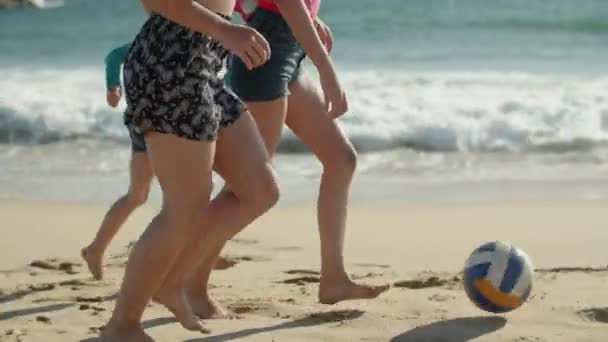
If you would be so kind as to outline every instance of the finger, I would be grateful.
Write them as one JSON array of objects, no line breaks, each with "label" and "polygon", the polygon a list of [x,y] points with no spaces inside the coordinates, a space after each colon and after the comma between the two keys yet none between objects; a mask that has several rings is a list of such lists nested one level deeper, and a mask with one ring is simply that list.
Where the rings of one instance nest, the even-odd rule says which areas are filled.
[{"label": "finger", "polygon": [[318,32],[320,40],[327,51],[329,52],[329,45],[327,33],[324,29],[323,26],[319,26]]},{"label": "finger", "polygon": [[270,45],[263,35],[256,31],[254,33],[255,40],[260,46],[264,52],[264,54],[263,54],[266,58],[266,60],[270,59],[271,55],[271,50]]},{"label": "finger", "polygon": [[256,50],[251,47],[249,48],[248,48],[246,52],[250,59],[252,63],[252,68],[255,68],[261,66],[265,61],[258,53]]},{"label": "finger", "polygon": [[327,42],[327,46],[328,52],[331,52],[333,48],[333,35],[329,27],[325,26],[324,27],[325,32],[326,30]]},{"label": "finger", "polygon": [[345,101],[346,100],[344,94],[341,94],[340,98],[333,102],[332,103],[332,104],[334,108],[333,109],[334,118],[340,117],[342,115],[347,111],[347,105]]},{"label": "finger", "polygon": [[244,52],[239,51],[239,52],[237,55],[239,58],[247,68],[248,70],[252,70],[253,68],[253,63],[247,53],[243,51]]},{"label": "finger", "polygon": [[252,60],[255,64],[257,66],[264,64],[267,60],[267,53],[263,48],[261,44],[254,40],[248,48],[247,51],[248,55],[252,58]]},{"label": "finger", "polygon": [[325,110],[330,116],[331,114],[331,103],[328,96],[325,93],[324,96]]},{"label": "finger", "polygon": [[339,104],[337,101],[333,100],[331,100],[331,108],[329,112],[330,117],[335,118],[339,116]]}]

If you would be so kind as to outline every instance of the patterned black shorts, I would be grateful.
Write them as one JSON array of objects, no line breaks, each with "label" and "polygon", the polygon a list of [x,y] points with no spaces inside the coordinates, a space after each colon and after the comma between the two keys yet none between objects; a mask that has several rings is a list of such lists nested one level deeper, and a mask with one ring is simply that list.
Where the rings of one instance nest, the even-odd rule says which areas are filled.
[{"label": "patterned black shorts", "polygon": [[143,134],[150,131],[172,134],[182,138],[208,141],[216,139],[220,128],[235,122],[246,109],[244,104],[225,84],[220,75],[225,67],[229,52],[216,41],[209,37],[190,30],[154,13],[146,22],[135,39],[124,66],[124,77],[127,108],[125,115],[125,124],[135,132]]}]

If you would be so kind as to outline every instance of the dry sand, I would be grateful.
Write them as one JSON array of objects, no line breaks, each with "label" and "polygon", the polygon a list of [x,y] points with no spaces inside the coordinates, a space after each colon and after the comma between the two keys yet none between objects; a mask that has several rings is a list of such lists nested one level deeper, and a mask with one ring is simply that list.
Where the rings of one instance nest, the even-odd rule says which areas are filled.
[{"label": "dry sand", "polygon": [[[212,293],[227,307],[240,315],[240,319],[206,321],[212,334],[202,335],[181,330],[164,308],[152,303],[145,314],[146,331],[158,341],[416,341],[510,341],[557,342],[608,341],[608,230],[606,226],[608,204],[599,202],[571,202],[567,203],[521,203],[469,206],[431,207],[357,208],[352,210],[347,240],[348,268],[355,278],[368,283],[390,282],[397,285],[378,300],[340,303],[334,306],[316,304],[319,259],[315,210],[311,208],[275,209],[227,245],[226,254],[240,261],[234,268],[214,273]],[[79,249],[92,237],[107,207],[100,206],[10,201],[0,201],[1,232],[0,247],[0,341],[92,341],[109,317],[124,268],[127,244],[137,237],[154,212],[154,208],[140,209],[127,224],[114,243],[107,261],[106,280],[92,281],[78,257]],[[532,298],[523,307],[505,316],[495,316],[479,311],[468,301],[458,280],[460,268],[471,250],[484,241],[497,239],[511,241],[527,251],[537,268]]]}]

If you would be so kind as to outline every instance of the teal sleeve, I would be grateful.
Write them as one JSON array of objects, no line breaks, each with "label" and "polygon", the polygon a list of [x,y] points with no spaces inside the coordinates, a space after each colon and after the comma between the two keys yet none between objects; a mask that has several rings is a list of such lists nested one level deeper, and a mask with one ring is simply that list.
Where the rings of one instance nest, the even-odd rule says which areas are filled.
[{"label": "teal sleeve", "polygon": [[117,88],[121,86],[120,75],[121,65],[123,64],[127,56],[131,43],[120,46],[114,49],[107,55],[105,59],[106,70],[106,86],[108,89],[113,88]]}]

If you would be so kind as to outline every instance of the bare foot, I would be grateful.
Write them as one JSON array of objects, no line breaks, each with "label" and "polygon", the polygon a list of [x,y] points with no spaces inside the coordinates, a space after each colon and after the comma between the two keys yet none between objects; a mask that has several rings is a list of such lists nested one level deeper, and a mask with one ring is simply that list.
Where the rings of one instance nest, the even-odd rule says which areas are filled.
[{"label": "bare foot", "polygon": [[168,310],[172,312],[177,320],[185,329],[193,331],[198,331],[202,333],[210,333],[210,331],[204,327],[201,321],[197,318],[192,309],[183,290],[167,289],[161,289],[158,294],[154,297],[154,301],[165,306]]},{"label": "bare foot", "polygon": [[103,255],[101,254],[95,253],[88,247],[81,249],[81,256],[85,261],[90,272],[96,280],[103,280]]},{"label": "bare foot", "polygon": [[375,298],[390,288],[389,284],[376,286],[364,285],[357,284],[349,280],[341,283],[330,284],[324,283],[322,278],[319,289],[319,302],[323,304],[335,304],[339,302],[347,300],[370,299]]},{"label": "bare foot", "polygon": [[237,261],[220,256],[217,260],[215,265],[214,266],[214,270],[224,270],[232,267],[238,263]]},{"label": "bare foot", "polygon": [[190,294],[189,297],[191,306],[194,312],[199,318],[204,319],[228,319],[237,318],[237,316],[229,313],[217,302],[208,296],[206,295],[196,295]]},{"label": "bare foot", "polygon": [[130,329],[114,329],[110,327],[106,327],[101,335],[100,340],[102,342],[154,342],[154,340],[148,335],[139,327]]}]

